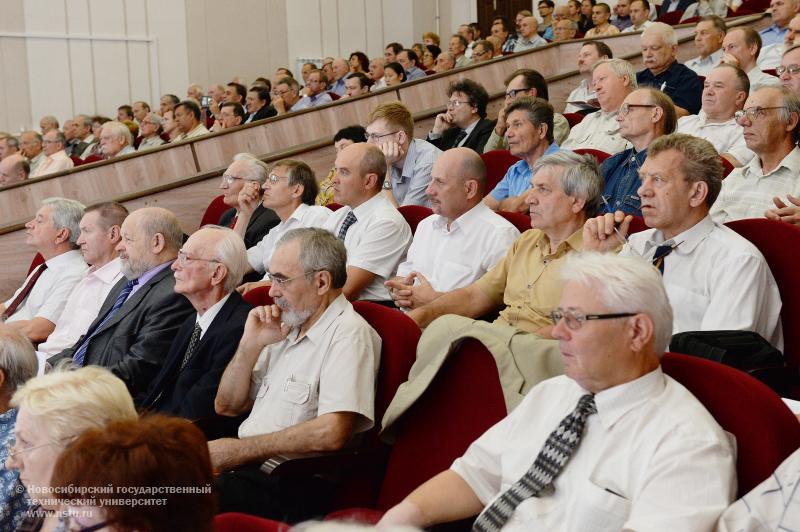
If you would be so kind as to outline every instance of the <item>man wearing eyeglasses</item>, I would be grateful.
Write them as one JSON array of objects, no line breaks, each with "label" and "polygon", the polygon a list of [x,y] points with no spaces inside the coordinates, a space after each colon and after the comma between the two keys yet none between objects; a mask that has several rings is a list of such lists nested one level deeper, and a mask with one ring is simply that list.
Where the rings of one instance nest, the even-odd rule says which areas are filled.
[{"label": "man wearing eyeglasses", "polygon": [[239,511],[292,522],[301,521],[319,513],[330,500],[331,486],[323,479],[308,475],[275,478],[264,475],[260,469],[265,460],[281,455],[336,451],[353,442],[353,437],[373,427],[375,378],[378,370],[381,342],[377,334],[355,310],[342,292],[347,278],[345,244],[327,230],[302,228],[289,231],[277,242],[269,268],[273,283],[269,292],[276,304],[253,309],[248,316],[237,350],[224,372],[215,399],[216,413],[227,416],[250,415],[238,428],[238,438],[223,438],[208,442],[212,465],[221,473],[217,479],[220,512]]},{"label": "man wearing eyeglasses", "polygon": [[222,226],[234,229],[242,238],[246,247],[255,246],[280,220],[275,212],[261,204],[262,186],[267,180],[269,172],[268,166],[250,153],[241,153],[234,156],[233,161],[225,171],[221,179],[219,187],[222,191],[223,201],[230,209],[226,210],[221,216],[218,223]]},{"label": "man wearing eyeglasses", "polygon": [[123,278],[112,288],[87,332],[71,347],[51,357],[48,361],[53,367],[61,360],[70,358],[75,366],[97,365],[107,368],[124,381],[135,402],[139,404],[160,368],[179,327],[194,310],[186,298],[175,292],[175,278],[170,266],[176,258],[182,243],[183,235],[179,222],[173,213],[163,208],[147,207],[131,212],[121,226],[121,239],[117,246]]},{"label": "man wearing eyeglasses", "polygon": [[619,210],[587,221],[583,233],[584,248],[588,250],[611,251],[623,244],[622,254],[637,256],[655,265],[661,272],[674,315],[673,334],[689,331],[739,330],[756,332],[779,350],[784,346],[780,317],[781,301],[775,281],[764,258],[755,246],[731,229],[711,219],[709,211],[718,199],[723,169],[718,155],[711,142],[680,132],[658,138],[649,145],[647,158],[639,171],[641,185],[638,190],[644,222],[650,229],[626,237],[632,217]]},{"label": "man wearing eyeglasses", "polygon": [[485,145],[496,122],[486,119],[486,108],[489,98],[488,94],[484,87],[476,82],[468,79],[464,79],[450,84],[448,94],[447,110],[437,115],[432,130],[428,135],[427,140],[443,151],[457,147],[467,147],[481,154]]},{"label": "man wearing eyeglasses", "polygon": [[764,87],[752,93],[745,103],[744,110],[736,112],[737,120],[742,129],[747,147],[755,153],[755,157],[744,167],[735,169],[724,181],[720,195],[711,212],[714,220],[722,223],[738,219],[763,217],[766,210],[773,207],[773,198],[783,199],[790,195],[797,198],[800,194],[800,150],[796,146],[800,133],[800,97],[785,88]]},{"label": "man wearing eyeglasses", "polygon": [[736,485],[735,450],[728,435],[695,397],[660,368],[660,358],[668,346],[672,328],[672,314],[664,286],[654,268],[636,259],[591,253],[568,257],[559,278],[564,284],[558,308],[550,314],[565,373],[535,385],[510,414],[483,434],[447,469],[419,487],[384,515],[378,526],[407,525],[421,527],[478,516],[471,529],[479,532],[547,530],[610,532],[624,530],[676,530],[695,532],[711,530],[718,516],[733,499]]},{"label": "man wearing eyeglasses", "polygon": [[141,140],[136,151],[145,151],[163,145],[164,141],[160,136],[162,129],[163,118],[155,113],[147,112],[140,122],[140,126]]},{"label": "man wearing eyeglasses", "polygon": [[171,266],[175,280],[175,292],[184,296],[196,311],[188,316],[178,330],[160,369],[141,404],[143,409],[179,416],[194,420],[215,417],[214,400],[222,373],[232,357],[241,338],[247,316],[252,307],[236,290],[241,281],[246,265],[244,257],[245,249],[240,237],[230,229],[217,226],[208,226],[193,233],[185,243]]}]

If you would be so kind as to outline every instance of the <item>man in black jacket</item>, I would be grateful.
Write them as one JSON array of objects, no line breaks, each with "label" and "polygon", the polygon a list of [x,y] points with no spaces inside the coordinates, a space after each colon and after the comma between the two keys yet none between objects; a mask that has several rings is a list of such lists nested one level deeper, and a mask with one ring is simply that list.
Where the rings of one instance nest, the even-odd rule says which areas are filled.
[{"label": "man in black jacket", "polygon": [[185,320],[178,331],[162,366],[141,406],[145,408],[191,419],[209,418],[215,415],[214,400],[222,373],[233,355],[240,340],[248,313],[253,306],[243,300],[235,289],[240,283],[246,266],[245,249],[240,237],[228,228],[210,226],[198,230],[185,243],[172,267],[175,278],[175,292],[187,298],[196,311]]},{"label": "man in black jacket", "polygon": [[268,176],[269,170],[268,166],[253,155],[248,153],[241,153],[234,156],[233,161],[223,174],[219,188],[223,191],[223,202],[231,208],[220,216],[219,225],[232,228],[243,238],[246,248],[254,246],[275,226],[281,221],[273,210],[263,207],[260,202],[254,210],[240,210],[239,195],[243,189],[257,193],[261,197],[262,187]]},{"label": "man in black jacket", "polygon": [[249,89],[246,98],[246,107],[249,114],[244,123],[248,123],[272,117],[278,115],[275,109],[270,103],[271,99],[270,90],[265,86],[254,86]]},{"label": "man in black jacket", "polygon": [[483,148],[492,132],[495,122],[486,119],[486,108],[488,101],[488,94],[484,87],[478,83],[469,79],[464,79],[452,83],[447,91],[449,99],[446,112],[437,115],[432,130],[429,134],[427,140],[443,151],[456,147],[466,147],[474,150],[479,154],[483,152]]}]

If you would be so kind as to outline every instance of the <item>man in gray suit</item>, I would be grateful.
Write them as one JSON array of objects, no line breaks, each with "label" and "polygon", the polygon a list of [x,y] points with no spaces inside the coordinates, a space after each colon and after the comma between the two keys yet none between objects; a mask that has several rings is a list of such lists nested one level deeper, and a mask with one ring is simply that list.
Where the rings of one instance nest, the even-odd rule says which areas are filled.
[{"label": "man in gray suit", "polygon": [[[52,365],[65,358],[72,358],[76,366],[97,365],[106,367],[125,382],[134,399],[143,394],[159,371],[180,325],[194,310],[187,299],[174,291],[175,280],[170,266],[178,255],[182,240],[182,230],[174,214],[164,208],[142,208],[130,214],[123,223],[121,230],[122,239],[117,247],[124,276],[110,292],[91,326],[72,348],[67,349],[49,359]],[[202,260],[192,257],[185,257],[189,260]]]}]

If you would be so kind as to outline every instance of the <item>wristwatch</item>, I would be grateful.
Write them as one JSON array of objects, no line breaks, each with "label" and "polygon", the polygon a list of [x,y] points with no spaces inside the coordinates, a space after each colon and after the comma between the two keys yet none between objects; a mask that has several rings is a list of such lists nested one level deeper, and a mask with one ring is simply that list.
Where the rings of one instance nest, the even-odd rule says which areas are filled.
[{"label": "wristwatch", "polygon": [[392,186],[391,179],[385,179],[383,183],[382,188],[385,190],[392,190]]}]

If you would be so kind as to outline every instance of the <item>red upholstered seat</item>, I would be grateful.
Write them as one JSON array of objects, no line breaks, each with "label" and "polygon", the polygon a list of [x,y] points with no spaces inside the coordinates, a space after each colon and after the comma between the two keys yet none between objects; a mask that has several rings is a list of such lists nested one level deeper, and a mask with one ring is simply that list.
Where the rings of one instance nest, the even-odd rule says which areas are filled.
[{"label": "red upholstered seat", "polygon": [[37,267],[45,262],[44,258],[41,254],[37,252],[32,261],[29,267],[28,274],[28,275]]},{"label": "red upholstered seat", "polygon": [[642,218],[638,216],[634,216],[629,226],[628,234],[630,235],[649,229]]},{"label": "red upholstered seat", "polygon": [[594,156],[598,164],[600,164],[611,156],[609,154],[603,151],[589,148],[580,148],[573,150],[576,154],[586,155],[590,155]]},{"label": "red upholstered seat", "polygon": [[84,160],[78,156],[70,156],[71,161],[72,160],[74,167],[77,167],[86,164]]},{"label": "red upholstered seat", "polygon": [[332,101],[336,101],[340,99],[341,97],[341,96],[334,92],[330,91],[329,90],[328,95],[331,97]]},{"label": "red upholstered seat", "polygon": [[582,121],[584,117],[584,115],[580,113],[564,113],[563,115],[568,122],[570,128],[574,127]]},{"label": "red upholstered seat", "polygon": [[676,10],[671,12],[662,14],[656,19],[658,22],[662,22],[669,25],[676,25],[679,23],[684,11],[680,10]]},{"label": "red upholstered seat", "polygon": [[734,168],[733,164],[727,159],[723,157],[720,157],[720,159],[724,169],[723,175],[723,179],[729,175]]},{"label": "red upholstered seat", "polygon": [[243,299],[254,306],[272,305],[274,303],[273,299],[269,294],[270,286],[262,286],[252,289],[245,294],[244,293]]},{"label": "red upholstered seat", "polygon": [[[781,462],[800,446],[800,424],[780,398],[765,385],[749,375],[737,369],[704,359],[678,354],[666,353],[662,360],[663,370],[694,394],[723,428],[736,436],[737,448],[737,471],[739,496],[745,494],[769,476]],[[694,467],[702,467],[701,463]]]},{"label": "red upholstered seat", "polygon": [[480,155],[486,167],[487,173],[487,181],[485,191],[487,194],[493,190],[506,173],[511,166],[520,160],[518,157],[511,155],[508,150],[493,150]]},{"label": "red upholstered seat", "polygon": [[762,69],[762,72],[772,76],[778,77],[778,75],[776,69],[772,68],[770,69]]},{"label": "red upholstered seat", "polygon": [[413,205],[408,205],[406,206],[400,206],[398,209],[409,225],[413,235],[416,231],[417,225],[424,219],[432,215],[433,211],[429,208],[423,206]]},{"label": "red upholstered seat", "polygon": [[290,529],[290,525],[281,522],[240,513],[231,512],[217,515],[214,519],[213,528],[215,532],[288,532]]},{"label": "red upholstered seat", "polygon": [[682,21],[681,20],[681,24],[694,24],[698,23],[701,19],[701,17],[697,16],[693,17],[691,17]]},{"label": "red upholstered seat", "polygon": [[336,203],[332,202],[326,205],[326,207],[332,211],[334,212],[341,208],[342,206],[343,205]]},{"label": "red upholstered seat", "polygon": [[223,213],[231,208],[225,204],[223,200],[224,196],[220,195],[213,199],[207,208],[200,222],[200,227],[210,224],[218,224]]},{"label": "red upholstered seat", "polygon": [[83,160],[82,164],[87,164],[104,160],[102,156],[97,154],[92,154],[87,157]]},{"label": "red upholstered seat", "polygon": [[518,229],[522,233],[530,229],[531,229],[531,220],[530,216],[522,213],[503,211],[497,211],[497,214],[503,217]]}]

